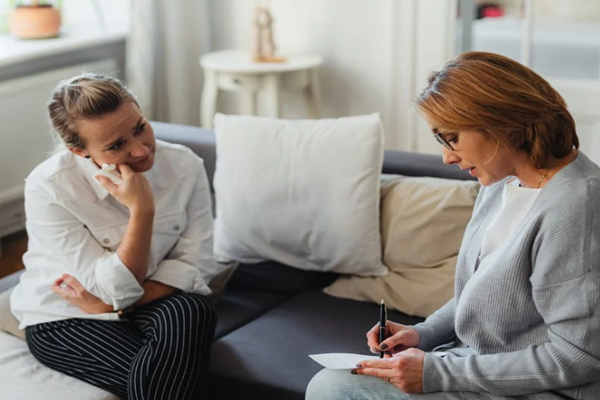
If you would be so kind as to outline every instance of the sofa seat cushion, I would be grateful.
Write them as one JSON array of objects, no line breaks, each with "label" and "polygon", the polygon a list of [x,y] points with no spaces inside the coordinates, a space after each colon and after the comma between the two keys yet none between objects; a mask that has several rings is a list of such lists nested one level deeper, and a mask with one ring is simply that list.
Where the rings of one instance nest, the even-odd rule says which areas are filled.
[{"label": "sofa seat cushion", "polygon": [[229,333],[252,320],[265,313],[277,305],[284,301],[286,297],[278,294],[253,291],[233,290],[226,290],[216,303],[215,308],[218,315],[218,319],[215,334],[215,340]]},{"label": "sofa seat cushion", "polygon": [[[307,356],[311,353],[346,352],[364,354],[370,354],[366,344],[365,334],[378,320],[378,306],[374,304],[330,297],[319,290],[305,293],[292,297],[255,320],[216,341],[213,345],[210,370],[211,374],[210,380],[214,398],[245,398],[249,392],[256,398],[304,399],[305,388],[310,380],[322,367]],[[414,324],[423,320],[405,315],[398,312],[389,311],[389,320],[406,324]]]},{"label": "sofa seat cushion", "polygon": [[0,392],[1,399],[21,400],[42,399],[47,400],[119,400],[120,398],[110,393],[81,381],[50,369],[39,363],[30,352],[25,341],[4,332],[0,332],[0,378],[2,382]]},{"label": "sofa seat cushion", "polygon": [[320,289],[334,282],[340,275],[336,273],[330,272],[308,271],[290,267],[274,261],[267,261],[256,264],[246,264],[240,263],[228,283],[228,288],[239,290],[251,290],[281,294],[281,295],[290,296],[317,289]]}]

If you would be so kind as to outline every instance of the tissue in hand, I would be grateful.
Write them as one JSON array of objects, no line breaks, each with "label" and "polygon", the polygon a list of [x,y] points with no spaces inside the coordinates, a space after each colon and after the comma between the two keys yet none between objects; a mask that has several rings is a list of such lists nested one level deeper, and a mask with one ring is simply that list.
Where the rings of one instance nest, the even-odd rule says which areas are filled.
[{"label": "tissue in hand", "polygon": [[122,183],[121,175],[117,169],[115,164],[105,164],[107,163],[103,164],[101,169],[97,172],[95,176],[101,175],[110,179],[113,183],[117,185]]}]

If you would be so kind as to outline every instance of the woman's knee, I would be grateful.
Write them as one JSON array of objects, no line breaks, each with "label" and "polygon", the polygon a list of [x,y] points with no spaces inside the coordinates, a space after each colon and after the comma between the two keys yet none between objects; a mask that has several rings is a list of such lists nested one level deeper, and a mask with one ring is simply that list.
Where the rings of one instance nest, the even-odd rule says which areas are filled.
[{"label": "woman's knee", "polygon": [[[323,369],[313,377],[307,386],[305,400],[315,400],[328,399],[330,400],[343,399],[343,393],[338,390],[340,386],[346,386],[345,378],[348,378],[339,372],[343,372],[344,371],[335,370]],[[348,371],[344,372],[349,375]]]},{"label": "woman's knee", "polygon": [[193,330],[214,331],[217,317],[216,313],[210,301],[205,297],[200,295],[189,293],[180,293],[182,294],[173,295],[153,304],[150,312],[155,323],[159,327],[164,324],[171,326],[174,322]]},{"label": "woman's knee", "polygon": [[210,300],[204,296],[191,293],[185,293],[175,296],[175,300],[181,300],[181,305],[189,314],[193,318],[199,318],[204,321],[208,321],[212,324],[216,324],[217,314]]},{"label": "woman's knee", "polygon": [[399,400],[408,399],[407,395],[392,385],[378,378],[361,375],[352,375],[349,370],[335,370],[323,369],[312,378],[308,385],[306,392],[306,400],[350,400],[395,399]]},{"label": "woman's knee", "polygon": [[352,391],[355,395],[356,376],[351,374],[349,370],[335,370],[323,369],[312,378],[308,385],[306,393],[306,400],[352,400],[359,399],[360,397],[349,396]]}]

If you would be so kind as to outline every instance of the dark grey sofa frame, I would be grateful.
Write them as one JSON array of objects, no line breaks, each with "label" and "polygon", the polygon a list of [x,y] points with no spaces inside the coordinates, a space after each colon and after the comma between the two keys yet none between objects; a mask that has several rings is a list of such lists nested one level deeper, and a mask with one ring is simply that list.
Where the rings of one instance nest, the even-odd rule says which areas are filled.
[{"label": "dark grey sofa frame", "polygon": [[[274,262],[266,262],[255,265],[240,265],[228,285],[227,289],[215,304],[219,318],[211,356],[210,376],[208,377],[206,399],[303,399],[306,386],[311,378],[321,367],[309,358],[308,354],[328,352],[350,352],[367,354],[365,332],[378,321],[378,305],[335,298],[323,294],[321,289],[336,279],[338,275],[297,270]],[[440,156],[386,150],[382,173],[415,176],[430,176],[464,180],[473,178],[456,167],[444,165]],[[188,146],[204,160],[209,179],[212,183],[216,158],[214,132],[202,128],[154,122],[156,138]],[[414,324],[422,319],[391,311],[388,318],[401,323]],[[18,283],[19,272],[0,280],[0,293]]]}]

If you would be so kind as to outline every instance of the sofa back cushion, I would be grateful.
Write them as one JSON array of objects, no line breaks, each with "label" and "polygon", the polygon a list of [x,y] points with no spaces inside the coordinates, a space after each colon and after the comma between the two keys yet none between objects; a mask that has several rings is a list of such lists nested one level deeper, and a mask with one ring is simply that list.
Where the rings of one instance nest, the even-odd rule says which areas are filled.
[{"label": "sofa back cushion", "polygon": [[[394,150],[385,150],[382,168],[382,172],[386,174],[398,174],[408,176],[426,176],[465,180],[475,180],[475,178],[455,166],[443,164],[441,155],[426,154]],[[212,186],[216,161],[216,146],[215,131],[204,128],[152,121],[152,125],[157,139],[163,140],[168,142],[182,144],[190,148],[204,160],[204,164],[209,180]]]},{"label": "sofa back cushion", "polygon": [[381,261],[381,246],[379,230],[379,178],[383,155],[383,131],[378,114],[335,119],[307,120],[286,120],[218,114],[215,118],[217,145],[217,165],[215,175],[216,211],[214,253],[219,262],[233,260],[245,263],[257,263],[268,260],[305,270],[351,273],[365,276],[386,274],[387,270]]},{"label": "sofa back cushion", "polygon": [[470,218],[479,186],[477,182],[424,177],[387,177],[383,179],[381,194],[381,224],[383,243],[383,262],[392,270],[386,277],[369,277],[343,276],[324,290],[332,296],[377,302],[384,299],[388,307],[412,315],[426,317],[447,302],[453,295],[455,266],[464,231]]}]

